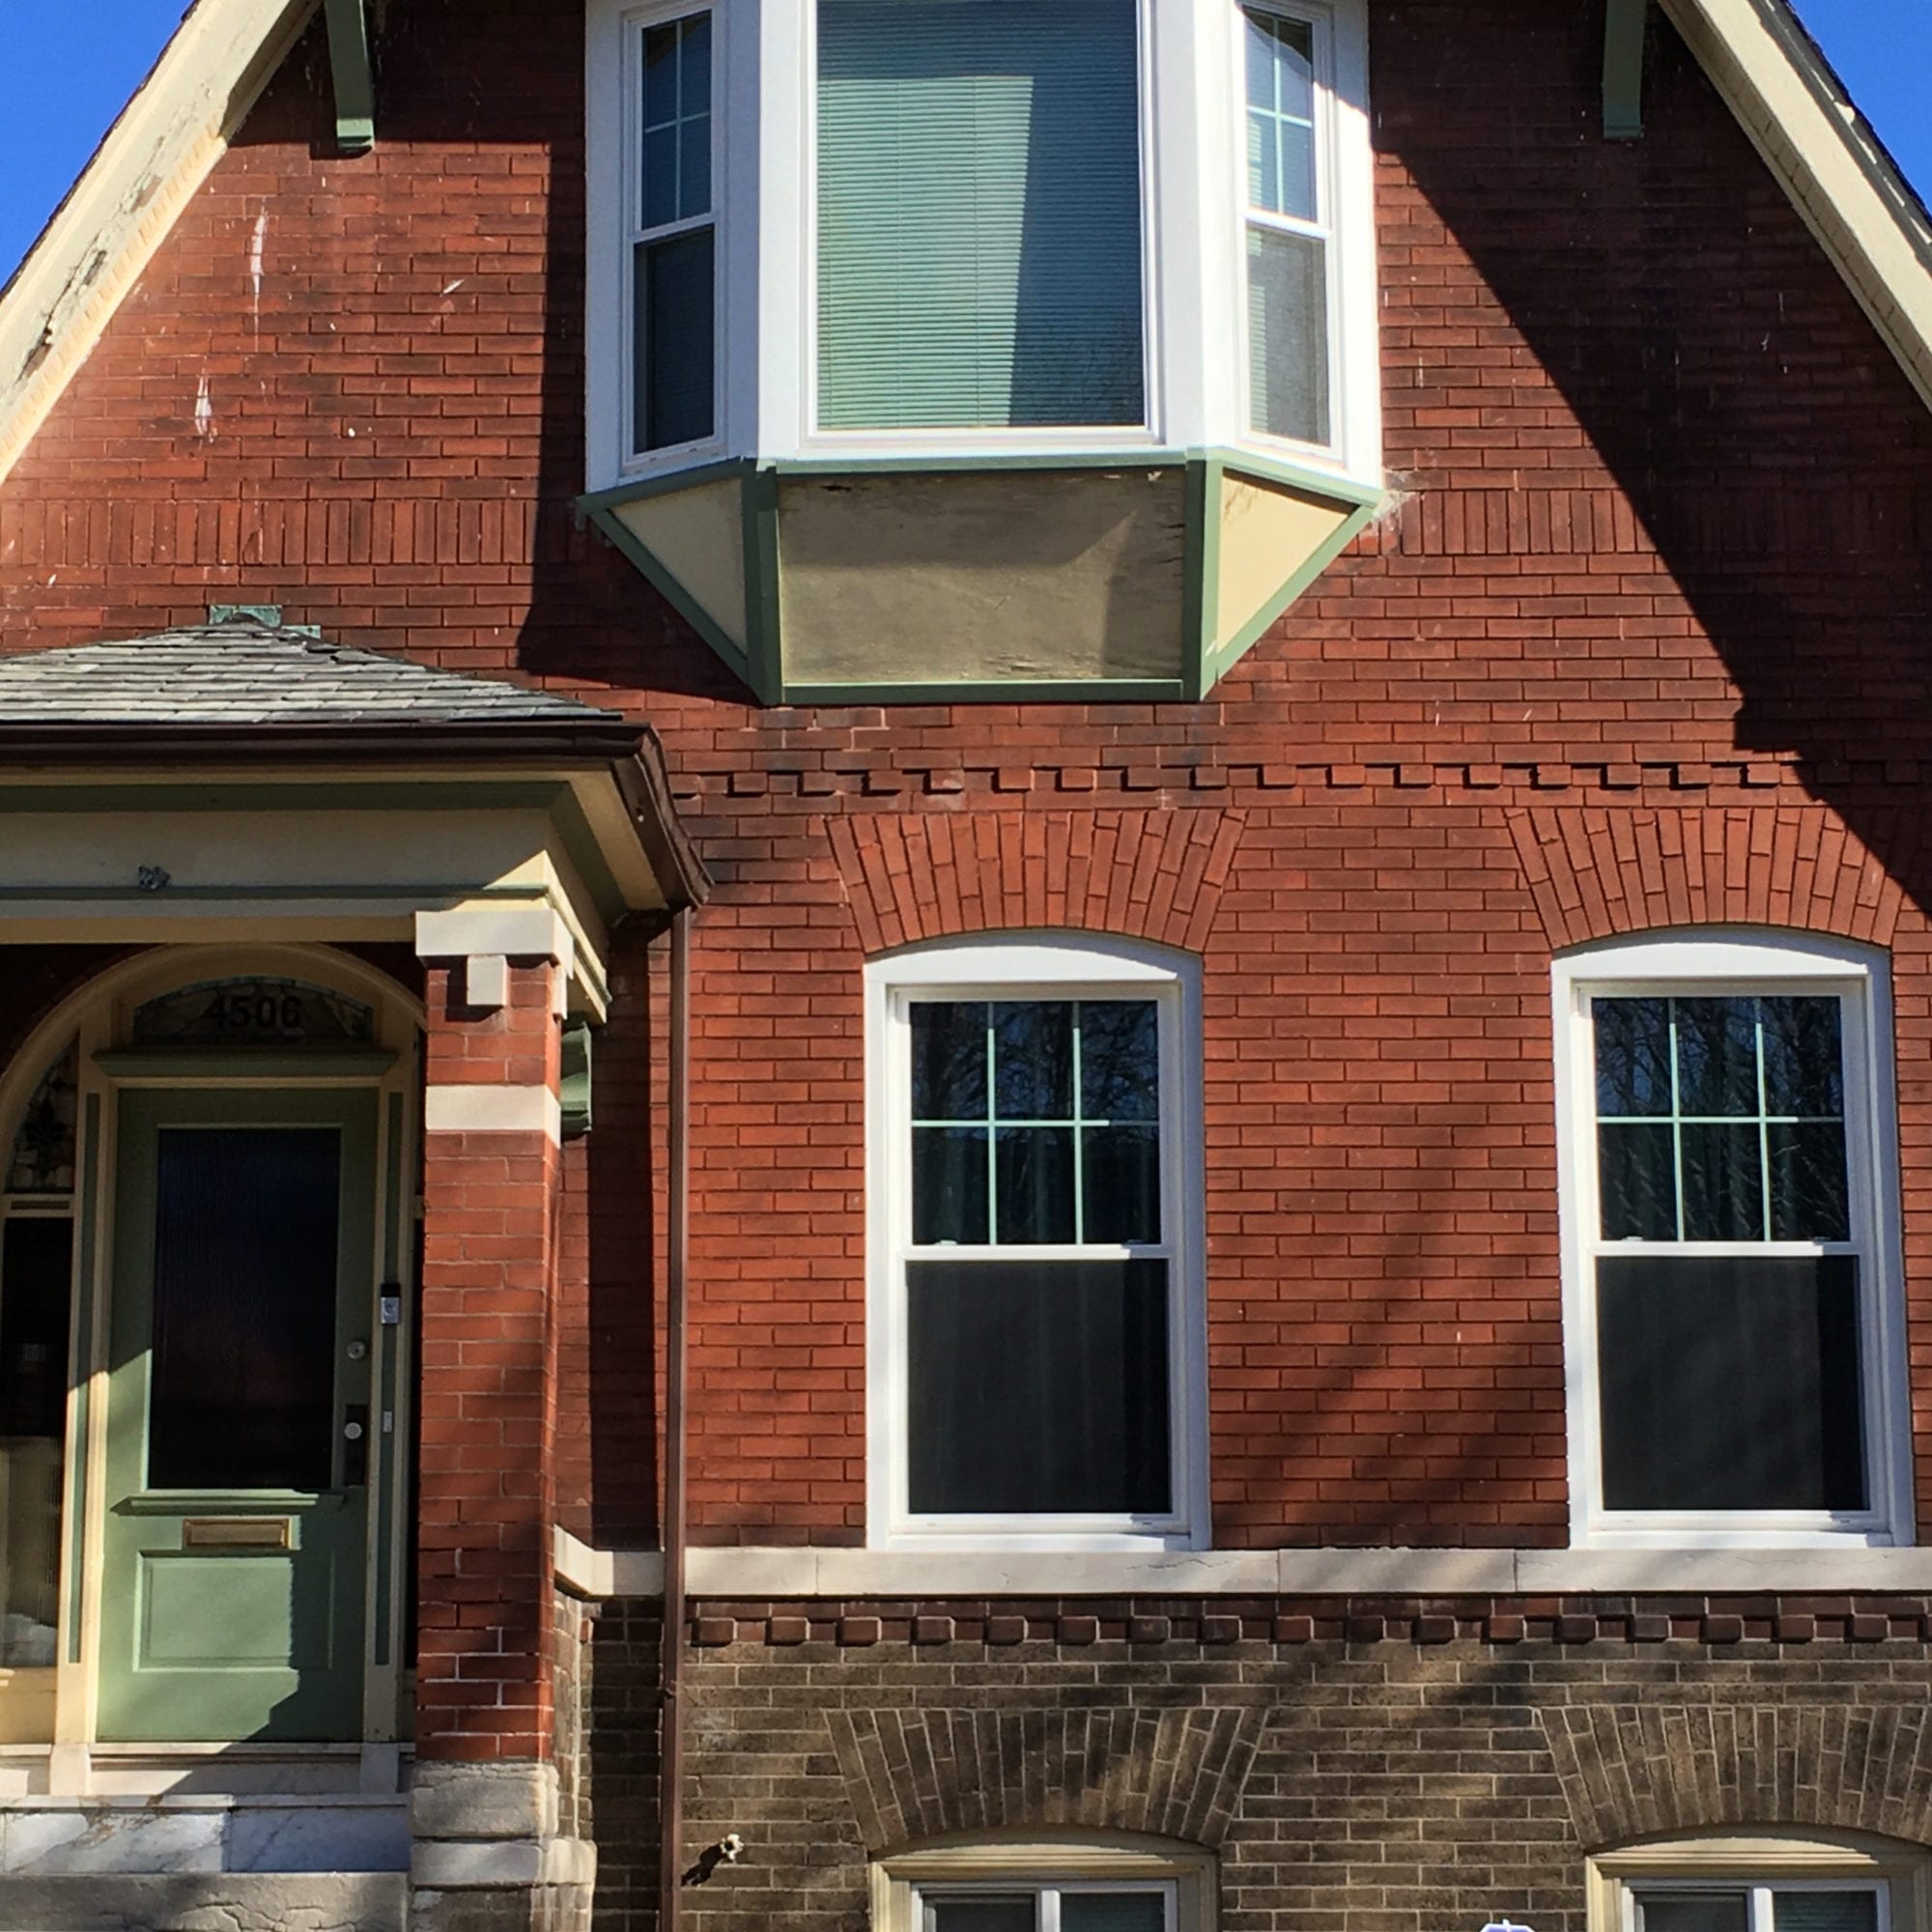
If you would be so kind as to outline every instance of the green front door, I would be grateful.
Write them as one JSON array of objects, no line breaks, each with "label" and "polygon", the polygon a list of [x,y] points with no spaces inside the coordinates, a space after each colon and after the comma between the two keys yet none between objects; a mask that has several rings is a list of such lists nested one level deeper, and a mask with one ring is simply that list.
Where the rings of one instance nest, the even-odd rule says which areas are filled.
[{"label": "green front door", "polygon": [[376,1094],[361,1089],[200,1091],[126,1091],[120,1098],[98,1729],[103,1741],[355,1740],[362,1735],[364,1584],[370,1435],[368,1326],[373,1307]]}]

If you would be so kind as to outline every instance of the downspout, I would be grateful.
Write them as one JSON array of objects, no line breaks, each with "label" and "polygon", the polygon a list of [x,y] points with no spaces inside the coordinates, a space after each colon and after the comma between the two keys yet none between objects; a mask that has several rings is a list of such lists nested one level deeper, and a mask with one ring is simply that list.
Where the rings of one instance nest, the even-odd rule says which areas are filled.
[{"label": "downspout", "polygon": [[681,1904],[683,1719],[681,1690],[686,1605],[686,1446],[685,1432],[689,1160],[689,931],[696,910],[687,904],[673,914],[670,930],[667,1307],[663,1626],[661,1673],[660,1894],[658,1932],[677,1932]]}]

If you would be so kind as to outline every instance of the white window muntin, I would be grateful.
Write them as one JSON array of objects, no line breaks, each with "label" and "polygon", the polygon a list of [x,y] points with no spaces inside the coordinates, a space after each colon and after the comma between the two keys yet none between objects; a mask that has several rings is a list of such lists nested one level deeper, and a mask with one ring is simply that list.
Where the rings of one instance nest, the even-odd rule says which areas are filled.
[{"label": "white window muntin", "polygon": [[[1731,930],[1614,942],[1557,958],[1552,967],[1557,1052],[1557,1136],[1563,1252],[1566,1378],[1573,1542],[1609,1548],[1841,1546],[1849,1540],[1881,1547],[1913,1540],[1899,1295],[1903,1275],[1896,1189],[1897,1152],[1889,1045],[1891,1037],[1889,976],[1882,954],[1804,935]],[[1671,1256],[1857,1254],[1861,1262],[1861,1366],[1868,1503],[1865,1511],[1614,1512],[1604,1507],[1595,1266],[1600,1257],[1634,1253],[1631,1243],[1603,1240],[1598,1174],[1592,999],[1600,997],[1706,997],[1721,995],[1835,994],[1840,999],[1850,1241],[1659,1242],[1639,1245]]]},{"label": "white window muntin", "polygon": [[[868,1542],[878,1548],[946,1549],[968,1542],[984,1548],[1145,1549],[1151,1541],[1174,1548],[1204,1548],[1207,1541],[1206,1339],[1202,1291],[1203,1192],[1198,967],[1191,959],[1103,938],[1069,934],[1063,943],[1034,933],[1006,940],[947,942],[868,963],[867,976],[868,1343]],[[904,1284],[907,1260],[939,1255],[957,1261],[1158,1259],[1166,1262],[1171,1511],[1163,1516],[913,1516],[908,1505],[908,1347]],[[910,1009],[916,1001],[1150,999],[1158,1010],[1162,1238],[1158,1243],[1052,1244],[919,1247],[912,1241]]]},{"label": "white window muntin", "polygon": [[[1233,295],[1238,341],[1239,422],[1243,439],[1301,459],[1331,457],[1344,445],[1348,427],[1342,365],[1346,343],[1342,296],[1343,263],[1337,210],[1344,171],[1339,151],[1335,17],[1329,7],[1289,0],[1234,0],[1235,124],[1239,145],[1236,156],[1237,273]],[[1256,427],[1251,357],[1247,235],[1251,227],[1268,228],[1323,244],[1326,357],[1323,371],[1330,434],[1324,443],[1279,437]],[[1312,34],[1315,215],[1311,218],[1259,207],[1248,193],[1246,146],[1248,111],[1245,59],[1246,14],[1251,12],[1308,26]]]},{"label": "white window muntin", "polygon": [[899,456],[1087,452],[1161,446],[1163,436],[1159,204],[1153,162],[1160,85],[1154,63],[1151,11],[1158,0],[1135,0],[1139,105],[1139,199],[1141,208],[1143,421],[1142,425],[944,427],[903,429],[828,429],[818,425],[818,90],[817,0],[803,0],[798,30],[800,54],[799,193],[804,243],[798,254],[795,338],[803,347],[802,364],[795,375],[800,449],[810,456]]},{"label": "white window muntin", "polygon": [[[624,14],[621,30],[623,195],[624,242],[617,295],[622,320],[618,429],[627,472],[677,466],[722,449],[726,348],[724,325],[726,248],[724,210],[725,61],[724,6],[667,0]],[[664,242],[709,228],[713,235],[711,324],[712,376],[711,427],[707,436],[647,449],[636,446],[639,326],[635,265],[639,244]],[[705,210],[650,225],[642,207],[644,117],[642,87],[644,41],[648,30],[702,16],[710,29],[709,202]]]}]

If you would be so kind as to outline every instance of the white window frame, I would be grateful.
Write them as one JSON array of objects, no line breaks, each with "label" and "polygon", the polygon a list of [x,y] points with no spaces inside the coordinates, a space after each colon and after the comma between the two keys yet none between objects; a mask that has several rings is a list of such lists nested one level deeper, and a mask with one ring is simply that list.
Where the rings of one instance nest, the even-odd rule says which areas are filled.
[{"label": "white window frame", "polygon": [[[1032,933],[938,942],[870,961],[865,971],[868,1317],[867,1321],[867,1539],[869,1547],[905,1550],[987,1549],[1010,1551],[1194,1549],[1208,1547],[1208,1493],[1202,1064],[1199,962],[1189,955],[1105,936]],[[1151,998],[1159,1009],[1163,1239],[1157,1250],[1122,1246],[949,1248],[947,1255],[1008,1260],[1023,1254],[1077,1260],[1159,1251],[1169,1262],[1169,1427],[1173,1509],[1164,1516],[914,1517],[907,1503],[908,1381],[902,1266],[911,1251],[910,1007],[916,1001]]]},{"label": "white window frame", "polygon": [[1213,1858],[1204,1851],[1152,1839],[1092,1836],[1083,1838],[963,1841],[930,1846],[879,1859],[871,1867],[871,1932],[925,1932],[923,1905],[926,1893],[1026,1890],[1045,1893],[1036,1932],[1060,1932],[1056,1894],[1061,1890],[1160,1889],[1166,1900],[1165,1932],[1215,1932],[1216,1906]]},{"label": "white window frame", "polygon": [[[730,297],[737,280],[730,255],[727,112],[732,69],[727,40],[733,9],[724,0],[649,0],[627,6],[620,0],[591,0],[586,35],[587,191],[589,241],[586,257],[586,445],[590,455],[592,487],[713,461],[725,452]],[[643,452],[635,448],[637,355],[634,251],[645,239],[663,239],[709,224],[714,235],[712,433],[704,438]],[[701,14],[712,20],[711,209],[708,215],[645,228],[639,200],[641,187],[641,58],[643,35],[652,27]]]},{"label": "white window frame", "polygon": [[1747,1932],[1771,1932],[1769,1899],[1774,1892],[1787,1889],[1874,1890],[1878,1895],[1877,1932],[1932,1932],[1928,1916],[1927,1861],[1922,1849],[1856,1834],[1835,1833],[1800,1837],[1769,1832],[1743,1832],[1659,1841],[1599,1854],[1589,1860],[1586,1876],[1587,1932],[1636,1932],[1635,1893],[1646,1890],[1750,1890]]},{"label": "white window frame", "polygon": [[[1707,1548],[1886,1547],[1913,1542],[1890,989],[1887,958],[1871,949],[1798,933],[1715,929],[1614,941],[1559,956],[1552,967],[1572,1544],[1607,1548]],[[1848,1184],[1853,1243],[1867,1264],[1861,1280],[1863,1325],[1861,1352],[1869,1507],[1861,1512],[1612,1512],[1603,1505],[1595,1281],[1598,1256],[1632,1249],[1600,1239],[1593,1042],[1588,1005],[1592,997],[1672,995],[1833,993],[1842,999]],[[1817,1253],[1825,1243],[1671,1244],[1671,1254]]]}]

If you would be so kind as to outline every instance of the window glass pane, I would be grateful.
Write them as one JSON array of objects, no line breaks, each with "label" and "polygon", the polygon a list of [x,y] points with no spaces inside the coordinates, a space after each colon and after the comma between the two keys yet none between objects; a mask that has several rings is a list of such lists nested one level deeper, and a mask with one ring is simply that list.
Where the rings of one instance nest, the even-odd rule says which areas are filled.
[{"label": "window glass pane", "polygon": [[1000,1119],[1011,1121],[1048,1120],[1066,1121],[1072,1118],[1073,1005],[1069,1002],[995,1002],[991,1009],[995,1037],[995,1076],[996,1111]]},{"label": "window glass pane", "polygon": [[1603,1238],[1609,1239],[1674,1240],[1677,1236],[1677,1207],[1674,1175],[1675,1151],[1673,1129],[1668,1123],[1609,1122],[1599,1127],[1599,1177]]},{"label": "window glass pane", "polygon": [[1246,9],[1245,37],[1248,116],[1249,198],[1252,207],[1311,221],[1318,218],[1315,166],[1313,33],[1311,25]]},{"label": "window glass pane", "polygon": [[915,1002],[910,1009],[913,1118],[931,1121],[978,1121],[987,1117],[986,1093],[988,1005],[978,1002]]},{"label": "window glass pane", "polygon": [[1755,1115],[1759,1111],[1756,1038],[1756,1001],[1748,998],[1696,998],[1672,1001],[1676,1032],[1679,1109],[1686,1116]]},{"label": "window glass pane", "polygon": [[1860,1371],[1859,1265],[1855,1257],[1692,1257],[1636,1255],[1603,1257],[1597,1264],[1599,1361],[1605,1502],[1612,1510],[1859,1510],[1866,1506]]},{"label": "window glass pane", "polygon": [[1755,1122],[1734,1124],[1686,1122],[1679,1127],[1683,1199],[1683,1238],[1690,1240],[1760,1240],[1766,1234],[1759,1127]]},{"label": "window glass pane", "polygon": [[1251,427],[1260,433],[1320,444],[1330,440],[1325,259],[1327,250],[1321,240],[1250,224],[1248,231],[1248,301]]},{"label": "window glass pane", "polygon": [[1134,0],[818,0],[818,184],[819,419],[826,428],[1138,424],[1144,421],[1138,56]]},{"label": "window glass pane", "polygon": [[1780,1889],[1773,1894],[1773,1932],[1877,1932],[1877,1896],[1872,1889],[1842,1889],[1808,1890]]},{"label": "window glass pane", "polygon": [[914,1514],[1166,1513],[1170,1506],[1166,1264],[1159,1261],[999,1262],[922,1260],[907,1264],[908,1501]]},{"label": "window glass pane", "polygon": [[1847,1240],[1850,1236],[1844,1129],[1838,1122],[1771,1122],[1765,1130],[1770,1166],[1771,1237],[1776,1240]]},{"label": "window glass pane", "polygon": [[327,1489],[332,1465],[340,1134],[335,1128],[162,1128],[156,1143],[152,1368],[148,1480],[153,1488]]},{"label": "window glass pane", "polygon": [[1637,1892],[1637,1932],[1747,1932],[1748,1900],[1746,1892],[1697,1889],[1679,1893]]},{"label": "window glass pane", "polygon": [[641,225],[648,229],[710,212],[710,15],[697,14],[646,28],[642,41],[643,69],[640,156],[642,162]]},{"label": "window glass pane", "polygon": [[1081,1112],[1084,1119],[1113,1122],[1152,1122],[1158,1119],[1158,1012],[1153,1001],[1110,1002],[1089,1001],[1080,1004],[1081,1064]]},{"label": "window glass pane", "polygon": [[996,1896],[990,1895],[934,1898],[926,1899],[927,1924],[931,1932],[1035,1932],[1037,1899],[1032,1894]]},{"label": "window glass pane", "polygon": [[1073,1163],[1074,1130],[1070,1127],[1002,1127],[997,1130],[996,1152],[997,1192],[996,1237],[1002,1243],[1066,1243],[1076,1239]]},{"label": "window glass pane", "polygon": [[0,1666],[25,1668],[55,1664],[62,1484],[68,1376],[72,1223],[65,1217],[44,1219],[9,1217],[0,1245],[0,1482],[5,1485],[4,1570],[0,1570]]},{"label": "window glass pane", "polygon": [[[1163,1932],[1165,1918],[1163,1894],[1157,1890],[1083,1892],[1067,1890],[1062,1893],[1060,1904],[1062,1932]],[[1837,1928],[1819,1928],[1819,1932],[1837,1932]]]},{"label": "window glass pane", "polygon": [[635,386],[635,442],[639,450],[666,448],[704,440],[713,433],[714,340],[714,233],[706,227],[638,245],[635,259],[638,372]]},{"label": "window glass pane", "polygon": [[1839,1000],[1835,997],[1784,996],[1760,999],[1767,1112],[1773,1115],[1842,1117],[1844,1110]]},{"label": "window glass pane", "polygon": [[914,1128],[913,1237],[916,1243],[983,1244],[988,1240],[988,1129],[965,1127]]},{"label": "window glass pane", "polygon": [[1669,1117],[1673,1111],[1670,1056],[1669,1000],[1660,998],[1598,998],[1591,1002],[1599,1116]]},{"label": "window glass pane", "polygon": [[1160,1241],[1159,1129],[1151,1124],[1082,1129],[1083,1240],[1090,1242],[1109,1241],[1153,1243]]}]

